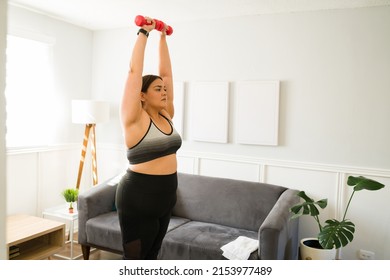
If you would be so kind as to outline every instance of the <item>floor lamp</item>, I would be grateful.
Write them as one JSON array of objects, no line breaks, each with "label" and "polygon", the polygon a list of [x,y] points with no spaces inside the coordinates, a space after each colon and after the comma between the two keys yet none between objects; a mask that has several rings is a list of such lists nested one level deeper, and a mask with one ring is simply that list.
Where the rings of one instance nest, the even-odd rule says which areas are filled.
[{"label": "floor lamp", "polygon": [[90,138],[92,143],[91,149],[92,159],[93,186],[98,183],[97,167],[96,148],[96,135],[95,128],[97,123],[105,122],[109,120],[109,102],[86,100],[72,100],[72,122],[79,124],[85,124],[85,129],[83,141],[83,146],[81,152],[81,156],[80,160],[77,180],[76,189],[79,189],[87,148],[88,143]]}]

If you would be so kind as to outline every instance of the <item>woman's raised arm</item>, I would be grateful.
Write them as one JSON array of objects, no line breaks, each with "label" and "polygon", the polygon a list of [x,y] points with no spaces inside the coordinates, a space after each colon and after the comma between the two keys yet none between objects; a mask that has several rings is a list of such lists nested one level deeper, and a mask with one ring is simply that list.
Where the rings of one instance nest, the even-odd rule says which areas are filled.
[{"label": "woman's raised arm", "polygon": [[154,29],[155,23],[151,20],[153,19],[148,18],[148,22],[153,22],[153,24],[149,25],[145,25],[140,29],[144,29],[147,32],[138,32],[138,36],[135,43],[131,57],[128,75],[126,82],[121,104],[121,121],[123,126],[126,127],[137,121],[141,117],[142,107],[140,96],[142,85],[142,77],[146,44],[147,44],[148,32]]},{"label": "woman's raised arm", "polygon": [[167,106],[166,111],[172,119],[174,115],[174,108],[173,101],[174,97],[173,90],[174,85],[173,82],[171,62],[168,48],[166,38],[166,33],[162,31],[159,46],[159,75],[163,80],[166,88],[167,94]]}]

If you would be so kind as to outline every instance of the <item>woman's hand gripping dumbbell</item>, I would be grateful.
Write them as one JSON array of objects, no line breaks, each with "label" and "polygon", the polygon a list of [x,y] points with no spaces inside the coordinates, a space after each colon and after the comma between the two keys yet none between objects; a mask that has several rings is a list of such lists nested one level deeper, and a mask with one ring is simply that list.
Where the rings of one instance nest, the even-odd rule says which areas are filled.
[{"label": "woman's hand gripping dumbbell", "polygon": [[[166,35],[171,35],[173,32],[173,28],[170,26],[165,24],[163,21],[155,19],[153,19],[155,23],[155,29],[159,31],[163,31],[165,26],[166,25],[166,29],[165,31]],[[151,25],[152,23],[153,22],[148,22],[146,18],[145,17],[141,15],[137,15],[135,19],[135,23],[136,25],[141,27],[145,25]]]}]

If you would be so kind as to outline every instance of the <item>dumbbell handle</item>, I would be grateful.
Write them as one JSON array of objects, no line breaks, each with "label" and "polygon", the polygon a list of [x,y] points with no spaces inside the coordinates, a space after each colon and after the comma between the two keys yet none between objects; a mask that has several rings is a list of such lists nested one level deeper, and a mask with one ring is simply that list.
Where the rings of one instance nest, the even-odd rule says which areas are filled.
[{"label": "dumbbell handle", "polygon": [[[140,27],[144,25],[150,25],[153,23],[148,23],[144,16],[140,15],[137,15],[135,19],[135,24]],[[161,31],[164,29],[165,23],[162,21],[155,19],[154,20],[156,25],[155,28],[156,30]],[[171,35],[173,33],[173,29],[172,27],[168,25],[167,28],[166,33],[167,35]]]}]

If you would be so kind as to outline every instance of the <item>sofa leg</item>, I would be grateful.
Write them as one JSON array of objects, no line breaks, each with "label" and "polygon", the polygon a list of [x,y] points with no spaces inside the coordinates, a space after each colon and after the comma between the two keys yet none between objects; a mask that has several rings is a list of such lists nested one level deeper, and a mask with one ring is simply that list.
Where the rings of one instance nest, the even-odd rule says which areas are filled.
[{"label": "sofa leg", "polygon": [[89,260],[90,252],[91,247],[90,246],[82,245],[81,244],[82,253],[84,260]]}]

